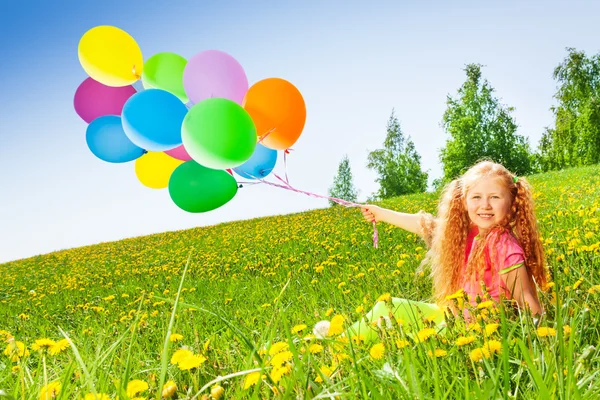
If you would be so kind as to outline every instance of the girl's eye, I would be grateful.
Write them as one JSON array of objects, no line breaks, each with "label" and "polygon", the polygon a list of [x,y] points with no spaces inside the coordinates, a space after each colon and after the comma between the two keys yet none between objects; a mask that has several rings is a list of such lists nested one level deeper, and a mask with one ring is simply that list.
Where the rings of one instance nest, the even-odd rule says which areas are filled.
[{"label": "girl's eye", "polygon": [[481,197],[479,196],[474,196],[471,198],[475,199],[479,199]]},{"label": "girl's eye", "polygon": [[499,199],[499,196],[492,196],[492,198]]}]

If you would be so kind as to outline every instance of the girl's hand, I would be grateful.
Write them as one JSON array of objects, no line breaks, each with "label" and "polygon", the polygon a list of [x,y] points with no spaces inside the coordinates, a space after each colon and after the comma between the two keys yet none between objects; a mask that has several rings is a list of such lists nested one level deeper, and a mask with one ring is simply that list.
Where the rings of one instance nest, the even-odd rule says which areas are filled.
[{"label": "girl's hand", "polygon": [[361,211],[362,213],[364,218],[369,222],[377,222],[380,220],[381,208],[377,206],[368,204],[366,205],[362,205],[361,207]]}]

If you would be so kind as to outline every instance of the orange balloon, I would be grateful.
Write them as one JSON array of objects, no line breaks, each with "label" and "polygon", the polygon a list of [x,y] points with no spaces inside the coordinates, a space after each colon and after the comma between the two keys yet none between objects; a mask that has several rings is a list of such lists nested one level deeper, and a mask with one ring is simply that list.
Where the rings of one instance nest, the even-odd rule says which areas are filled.
[{"label": "orange balloon", "polygon": [[298,89],[288,81],[278,78],[269,78],[257,82],[248,89],[243,102],[243,107],[251,116],[256,126],[257,135],[259,138],[267,135],[261,143],[266,147],[277,150],[284,150],[292,146],[299,138],[303,130],[306,119],[306,108],[304,100]]}]

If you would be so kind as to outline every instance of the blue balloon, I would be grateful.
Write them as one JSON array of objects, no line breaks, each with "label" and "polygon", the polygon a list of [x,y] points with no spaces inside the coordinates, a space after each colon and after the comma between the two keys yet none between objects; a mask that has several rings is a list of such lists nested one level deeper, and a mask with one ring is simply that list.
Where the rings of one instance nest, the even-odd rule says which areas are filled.
[{"label": "blue balloon", "polygon": [[99,117],[91,121],[86,130],[86,141],[89,148],[93,154],[102,160],[113,163],[122,163],[132,161],[140,157],[145,153],[144,149],[137,146],[128,138],[123,129],[121,117],[113,115],[109,115]]},{"label": "blue balloon", "polygon": [[181,131],[183,121],[188,109],[174,94],[158,89],[148,89],[137,93],[128,99],[123,108],[122,115],[122,120],[124,131],[131,141],[138,146],[151,151],[163,151],[172,149],[182,144]]},{"label": "blue balloon", "polygon": [[259,143],[258,143],[253,154],[245,163],[234,169],[237,174],[245,178],[250,179],[264,178],[271,173],[275,166],[277,159],[277,151],[266,147]]}]

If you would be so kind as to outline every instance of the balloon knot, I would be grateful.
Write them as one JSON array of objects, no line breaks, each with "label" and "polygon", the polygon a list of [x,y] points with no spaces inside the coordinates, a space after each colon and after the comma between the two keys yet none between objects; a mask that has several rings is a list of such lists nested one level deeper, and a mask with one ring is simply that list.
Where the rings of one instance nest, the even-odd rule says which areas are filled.
[{"label": "balloon knot", "polygon": [[243,188],[243,185],[242,184],[239,184],[238,188],[241,188],[239,189]]}]

